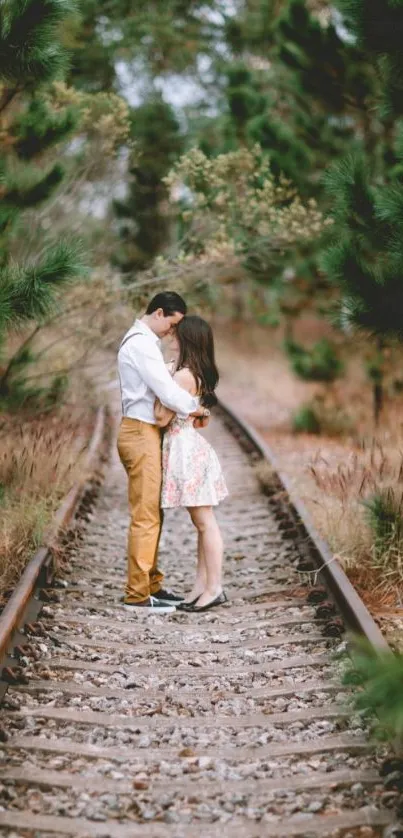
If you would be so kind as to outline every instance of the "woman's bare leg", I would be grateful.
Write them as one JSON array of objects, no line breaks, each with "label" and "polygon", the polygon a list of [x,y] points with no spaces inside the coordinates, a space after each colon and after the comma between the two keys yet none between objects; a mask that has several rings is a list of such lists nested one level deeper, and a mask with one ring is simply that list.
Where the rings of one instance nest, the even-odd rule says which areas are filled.
[{"label": "woman's bare leg", "polygon": [[205,572],[205,586],[203,592],[197,602],[197,606],[203,606],[207,604],[217,597],[222,591],[222,578],[223,544],[221,533],[212,507],[194,507],[189,509],[192,520],[197,529],[204,558]]},{"label": "woman's bare leg", "polygon": [[184,602],[192,602],[202,594],[206,587],[206,570],[204,554],[201,536],[198,532],[197,562],[196,577],[191,591],[186,596]]}]

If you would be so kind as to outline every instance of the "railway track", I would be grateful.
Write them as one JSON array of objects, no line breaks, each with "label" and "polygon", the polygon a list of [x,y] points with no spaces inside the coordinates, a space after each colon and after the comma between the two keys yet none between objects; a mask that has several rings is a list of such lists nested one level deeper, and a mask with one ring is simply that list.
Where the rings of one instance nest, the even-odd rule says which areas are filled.
[{"label": "railway track", "polygon": [[[306,584],[312,562],[324,560],[281,491],[268,498],[260,489],[253,466],[260,453],[254,433],[238,425],[235,417],[224,412],[214,418],[208,431],[221,459],[231,494],[218,512],[226,546],[225,585],[230,603],[200,616],[177,612],[171,616],[129,615],[118,602],[124,585],[127,512],[125,477],[114,449],[98,500],[70,546],[70,560],[57,587],[48,589],[42,611],[13,638],[19,659],[8,658],[8,689],[3,701],[0,750],[0,833],[11,838],[52,838],[63,835],[85,838],[259,838],[263,836],[317,836],[382,838],[393,835],[395,792],[385,791],[364,726],[351,710],[340,680],[340,666],[336,654],[342,643],[342,617],[322,589]],[[195,541],[186,512],[172,511],[166,518],[160,555],[171,587],[181,591],[194,563]],[[354,593],[334,589],[340,605],[351,623],[365,624],[374,642],[383,642]]]}]

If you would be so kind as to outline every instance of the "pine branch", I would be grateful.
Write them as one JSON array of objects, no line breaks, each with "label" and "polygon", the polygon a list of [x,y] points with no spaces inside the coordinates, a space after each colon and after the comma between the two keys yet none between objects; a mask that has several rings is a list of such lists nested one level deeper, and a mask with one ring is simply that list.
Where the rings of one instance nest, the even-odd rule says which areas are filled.
[{"label": "pine branch", "polygon": [[60,113],[51,109],[44,100],[39,97],[35,97],[24,112],[18,116],[12,127],[12,133],[16,139],[14,149],[20,157],[29,160],[43,152],[53,145],[68,137],[72,130],[77,126],[79,119],[79,112],[73,108],[66,108]]},{"label": "pine branch", "polygon": [[47,200],[64,178],[64,169],[61,164],[57,163],[44,175],[42,171],[33,166],[15,167],[13,172],[6,172],[5,177],[5,187],[2,200],[4,206],[8,211],[11,207],[19,211],[29,208],[34,207]]},{"label": "pine branch", "polygon": [[82,256],[82,248],[80,243],[60,242],[48,250],[40,263],[21,267],[13,265],[7,268],[3,268],[0,274],[0,322],[6,326],[13,324],[17,325],[31,319],[41,319],[49,314],[53,307],[55,291],[60,287],[72,281],[78,276],[85,272]]},{"label": "pine branch", "polygon": [[4,370],[4,371],[0,378],[0,392],[4,391],[7,382],[18,363],[18,359],[22,357],[42,327],[38,323],[32,331],[19,347],[15,354],[10,359]]},{"label": "pine branch", "polygon": [[67,67],[67,55],[56,36],[57,26],[77,9],[74,0],[14,0],[7,4],[3,3],[0,18],[0,80],[26,86],[27,83],[49,81]]},{"label": "pine branch", "polygon": [[369,713],[376,718],[378,727],[387,733],[389,740],[393,741],[397,736],[401,737],[403,730],[403,656],[398,653],[393,654],[390,652],[382,653],[375,651],[365,642],[361,640],[357,645],[359,650],[353,655],[352,663],[344,678],[344,684],[359,686],[360,690],[356,693],[354,702],[357,709]]},{"label": "pine branch", "polygon": [[13,100],[21,91],[21,87],[14,87],[10,88],[6,88],[3,92],[0,102],[0,114],[10,105]]}]

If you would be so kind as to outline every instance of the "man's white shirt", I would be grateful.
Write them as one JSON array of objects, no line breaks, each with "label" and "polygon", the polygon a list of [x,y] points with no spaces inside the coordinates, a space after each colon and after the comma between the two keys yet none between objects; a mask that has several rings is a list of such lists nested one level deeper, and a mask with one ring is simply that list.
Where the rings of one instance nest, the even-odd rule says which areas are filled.
[{"label": "man's white shirt", "polygon": [[158,338],[150,328],[141,320],[136,320],[123,339],[121,347],[118,353],[118,367],[121,390],[123,416],[139,420],[151,424],[156,424],[154,413],[154,407],[155,397],[159,398],[162,404],[178,414],[179,418],[185,418],[199,407],[198,399],[193,397],[173,381],[164,362]]}]

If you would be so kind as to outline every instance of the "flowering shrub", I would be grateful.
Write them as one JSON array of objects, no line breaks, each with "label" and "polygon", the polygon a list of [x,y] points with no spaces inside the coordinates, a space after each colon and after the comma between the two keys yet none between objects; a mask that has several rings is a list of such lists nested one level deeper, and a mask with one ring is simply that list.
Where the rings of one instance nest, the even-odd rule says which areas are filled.
[{"label": "flowering shrub", "polygon": [[225,260],[234,255],[241,260],[259,245],[275,258],[302,242],[310,240],[320,235],[329,221],[325,220],[314,199],[303,202],[288,179],[283,177],[277,180],[271,172],[268,159],[258,145],[251,149],[244,148],[209,159],[199,148],[192,149],[180,159],[166,179],[171,191],[171,203],[177,207],[188,229],[185,240],[186,250],[216,260],[221,257]]},{"label": "flowering shrub", "polygon": [[91,143],[91,153],[94,154],[94,142],[102,153],[112,155],[124,143],[128,141],[130,132],[129,107],[122,97],[112,93],[88,93],[69,86],[63,81],[56,81],[45,96],[54,111],[62,111],[66,108],[72,108],[79,112],[79,122],[76,134],[82,133]]}]

